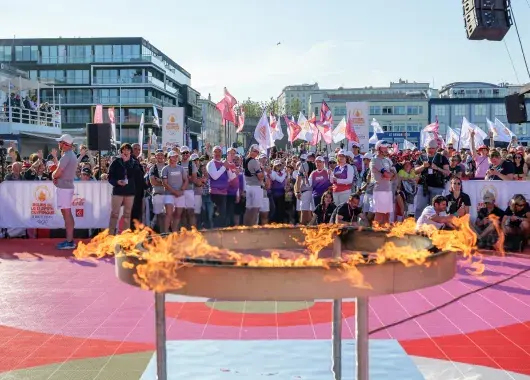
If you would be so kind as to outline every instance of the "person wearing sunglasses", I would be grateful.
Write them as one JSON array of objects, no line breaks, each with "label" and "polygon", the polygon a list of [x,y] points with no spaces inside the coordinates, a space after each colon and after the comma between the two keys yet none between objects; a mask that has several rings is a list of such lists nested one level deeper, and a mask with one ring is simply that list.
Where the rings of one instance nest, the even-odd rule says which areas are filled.
[{"label": "person wearing sunglasses", "polygon": [[450,193],[446,197],[447,200],[448,214],[456,216],[461,217],[469,213],[469,210],[471,206],[471,201],[469,195],[462,191],[462,180],[457,177],[452,177],[450,183]]},{"label": "person wearing sunglasses", "polygon": [[506,237],[505,242],[505,249],[511,251],[522,251],[527,243],[528,239],[530,236],[530,207],[525,197],[521,194],[517,194],[512,197],[509,207],[505,211],[505,215],[502,221],[503,229]]},{"label": "person wearing sunglasses", "polygon": [[516,152],[513,157],[514,175],[515,179],[518,180],[523,180],[527,177],[528,171],[528,166],[525,161],[524,159],[524,155],[520,152]]}]

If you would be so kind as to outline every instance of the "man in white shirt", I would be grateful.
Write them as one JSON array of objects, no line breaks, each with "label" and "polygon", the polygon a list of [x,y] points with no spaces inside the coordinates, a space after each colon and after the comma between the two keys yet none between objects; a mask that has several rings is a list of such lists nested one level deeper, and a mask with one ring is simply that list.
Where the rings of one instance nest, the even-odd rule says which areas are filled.
[{"label": "man in white shirt", "polygon": [[438,195],[433,198],[432,205],[425,208],[422,212],[420,216],[417,221],[416,230],[419,231],[427,230],[432,227],[427,226],[434,226],[437,230],[444,229],[454,229],[453,221],[454,217],[446,214],[447,204],[447,198],[440,195]]}]

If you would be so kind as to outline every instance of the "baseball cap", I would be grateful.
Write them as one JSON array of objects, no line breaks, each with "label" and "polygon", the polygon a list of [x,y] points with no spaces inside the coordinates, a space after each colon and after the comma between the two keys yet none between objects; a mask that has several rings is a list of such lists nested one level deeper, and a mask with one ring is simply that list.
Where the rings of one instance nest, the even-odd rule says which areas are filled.
[{"label": "baseball cap", "polygon": [[256,144],[252,144],[249,149],[249,151],[258,151],[258,152],[260,151],[259,147],[260,146]]},{"label": "baseball cap", "polygon": [[373,157],[371,153],[365,153],[362,158],[365,159],[369,159],[370,161]]},{"label": "baseball cap", "polygon": [[427,148],[438,148],[438,142],[436,140],[432,139],[433,140],[429,140],[427,144]]},{"label": "baseball cap", "polygon": [[222,153],[222,148],[219,146],[214,146],[212,150],[212,152],[216,150],[220,150]]},{"label": "baseball cap", "polygon": [[173,157],[178,156],[178,153],[174,151],[170,151],[168,154],[168,157]]},{"label": "baseball cap", "polygon": [[489,149],[486,145],[483,145],[479,146],[477,150],[483,150],[481,149],[489,150]]},{"label": "baseball cap", "polygon": [[354,157],[354,156],[353,152],[349,151],[346,151],[345,154],[346,156],[353,159]]},{"label": "baseball cap", "polygon": [[267,155],[262,153],[262,154],[259,155],[258,159],[268,158],[267,157]]},{"label": "baseball cap", "polygon": [[192,161],[197,160],[199,158],[198,154],[194,153],[192,155],[191,153],[190,160]]},{"label": "baseball cap", "polygon": [[353,140],[351,144],[352,148],[355,147],[360,148],[360,144],[358,142],[354,141]]},{"label": "baseball cap", "polygon": [[301,160],[306,160],[307,158],[307,154],[301,154],[300,157]]},{"label": "baseball cap", "polygon": [[61,142],[63,142],[69,145],[72,145],[74,141],[73,137],[72,136],[68,134],[64,134],[59,138],[54,141]]},{"label": "baseball cap", "polygon": [[325,161],[324,157],[320,156],[319,156],[314,160],[317,161],[325,162]]},{"label": "baseball cap", "polygon": [[382,147],[388,148],[390,144],[385,140],[380,140],[376,143],[375,148],[377,150]]},{"label": "baseball cap", "polygon": [[486,202],[493,202],[495,201],[495,197],[494,194],[488,191],[484,194],[483,199],[483,201]]},{"label": "baseball cap", "polygon": [[189,148],[187,146],[183,146],[180,148],[180,152],[183,153],[190,152]]},{"label": "baseball cap", "polygon": [[341,155],[343,156],[347,156],[346,155],[345,151],[341,149],[342,150],[339,150],[336,154],[337,157]]},{"label": "baseball cap", "polygon": [[282,161],[280,160],[274,160],[273,162],[273,166],[282,165]]}]

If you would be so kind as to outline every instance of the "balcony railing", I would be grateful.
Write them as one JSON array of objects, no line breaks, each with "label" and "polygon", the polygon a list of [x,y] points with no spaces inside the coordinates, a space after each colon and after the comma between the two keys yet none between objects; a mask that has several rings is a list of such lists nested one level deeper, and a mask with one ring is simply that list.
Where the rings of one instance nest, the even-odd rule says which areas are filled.
[{"label": "balcony railing", "polygon": [[[92,121],[90,117],[84,116],[72,116],[64,115],[63,120],[63,124],[82,124],[91,123]],[[121,123],[126,124],[138,124],[139,126],[141,116],[129,116],[123,117],[123,120],[121,120]],[[144,116],[144,124],[151,124],[154,120],[153,116]],[[120,118],[118,114],[115,115],[116,120],[116,124],[119,125],[120,123]],[[104,118],[104,123],[110,123],[109,118]]]},{"label": "balcony railing", "polygon": [[39,110],[32,110],[19,107],[4,105],[0,110],[0,122],[6,122],[26,124],[33,124],[43,126],[61,128],[61,124],[60,115],[56,117],[55,112],[46,112]]},{"label": "balcony railing", "polygon": [[[173,103],[156,98],[152,96],[134,97],[128,97],[122,96],[120,101],[120,96],[110,96],[106,97],[94,96],[87,96],[85,97],[81,96],[71,97],[65,96],[67,97],[61,97],[61,104],[64,105],[94,105],[98,104],[107,105],[120,105],[141,104],[150,105],[154,104],[162,106],[175,106]],[[41,97],[41,102],[54,103],[53,97]]]}]

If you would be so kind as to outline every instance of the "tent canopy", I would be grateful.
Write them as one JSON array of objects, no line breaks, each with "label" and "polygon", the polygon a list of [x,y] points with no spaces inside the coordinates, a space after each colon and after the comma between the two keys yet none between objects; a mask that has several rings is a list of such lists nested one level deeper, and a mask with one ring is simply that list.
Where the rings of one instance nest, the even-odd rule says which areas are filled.
[{"label": "tent canopy", "polygon": [[17,78],[7,79],[0,82],[0,90],[7,93],[24,91],[31,90],[36,90],[40,88],[45,88],[50,87],[44,83],[33,80],[27,79],[20,77]]}]

